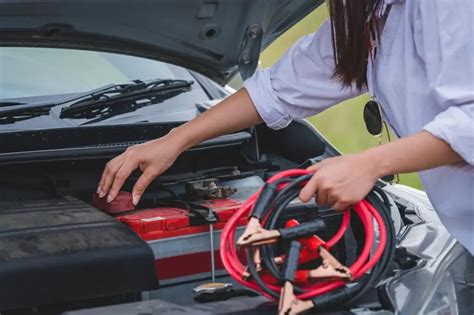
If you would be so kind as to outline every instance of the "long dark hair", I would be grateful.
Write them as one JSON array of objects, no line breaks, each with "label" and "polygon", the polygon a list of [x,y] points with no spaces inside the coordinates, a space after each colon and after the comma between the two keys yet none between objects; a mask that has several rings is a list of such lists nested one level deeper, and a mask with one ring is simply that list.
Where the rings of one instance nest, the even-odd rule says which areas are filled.
[{"label": "long dark hair", "polygon": [[332,28],[332,42],[336,68],[335,66],[334,77],[340,81],[346,87],[350,86],[353,84],[360,90],[367,85],[367,78],[366,74],[369,55],[369,42],[367,26],[367,21],[373,14],[379,4],[379,0],[327,0]]}]

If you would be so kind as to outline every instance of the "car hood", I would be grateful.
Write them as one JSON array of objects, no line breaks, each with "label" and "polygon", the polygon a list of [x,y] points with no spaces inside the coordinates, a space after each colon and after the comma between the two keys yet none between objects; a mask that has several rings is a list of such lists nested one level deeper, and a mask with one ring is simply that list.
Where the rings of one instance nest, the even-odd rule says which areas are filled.
[{"label": "car hood", "polygon": [[31,46],[82,49],[134,55],[174,63],[202,73],[222,84],[226,83],[235,72],[239,71],[244,78],[250,76],[256,69],[260,52],[286,30],[321,4],[324,0],[133,0],[104,0],[100,1],[84,0],[10,0],[0,2],[0,46]]}]

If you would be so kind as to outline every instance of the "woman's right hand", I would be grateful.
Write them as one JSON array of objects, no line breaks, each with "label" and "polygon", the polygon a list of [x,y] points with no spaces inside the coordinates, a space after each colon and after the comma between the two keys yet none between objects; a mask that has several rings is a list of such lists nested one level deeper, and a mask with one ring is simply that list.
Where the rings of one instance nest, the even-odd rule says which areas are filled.
[{"label": "woman's right hand", "polygon": [[111,160],[107,163],[102,175],[97,191],[101,199],[107,196],[107,202],[111,202],[115,199],[124,183],[131,173],[138,168],[141,170],[142,174],[134,185],[132,192],[133,204],[136,206],[145,190],[154,179],[168,169],[174,162],[182,151],[176,141],[172,141],[170,134],[161,138],[127,148],[125,152]]}]

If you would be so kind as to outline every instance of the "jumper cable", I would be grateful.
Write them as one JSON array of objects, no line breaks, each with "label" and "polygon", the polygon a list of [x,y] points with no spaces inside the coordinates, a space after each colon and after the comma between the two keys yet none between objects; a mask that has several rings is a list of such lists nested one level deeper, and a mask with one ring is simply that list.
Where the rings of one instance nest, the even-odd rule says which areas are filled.
[{"label": "jumper cable", "polygon": [[[227,223],[223,230],[221,238],[221,258],[225,267],[231,276],[239,283],[261,293],[270,299],[279,300],[279,314],[298,314],[311,308],[331,305],[331,303],[349,299],[363,289],[364,283],[368,283],[363,276],[377,264],[382,256],[387,257],[385,249],[387,241],[387,215],[380,215],[378,210],[371,203],[364,199],[354,204],[352,208],[364,227],[365,241],[360,254],[351,266],[344,266],[329,251],[344,235],[350,223],[350,209],[345,209],[340,229],[326,242],[316,235],[325,228],[325,222],[320,218],[307,222],[299,222],[293,219],[288,220],[282,228],[274,228],[275,223],[290,201],[296,197],[299,191],[313,174],[309,171],[297,169],[281,172],[271,177],[263,188],[249,198]],[[249,217],[248,224],[243,234],[235,244],[235,231],[240,218]],[[237,256],[237,246],[247,251],[247,267]],[[313,269],[304,268],[301,265],[318,260],[322,261],[320,265]],[[285,254],[275,255],[276,244],[289,248]],[[373,220],[378,224],[379,238],[376,243]],[[359,284],[349,288],[345,285],[349,282],[355,282]],[[376,244],[376,248],[371,256],[371,252]]]}]

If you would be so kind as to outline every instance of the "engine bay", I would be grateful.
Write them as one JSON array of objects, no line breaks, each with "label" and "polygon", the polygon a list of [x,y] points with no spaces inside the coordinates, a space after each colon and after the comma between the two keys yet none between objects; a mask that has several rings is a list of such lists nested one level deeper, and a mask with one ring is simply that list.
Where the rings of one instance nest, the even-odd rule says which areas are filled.
[{"label": "engine bay", "polygon": [[[250,131],[251,137],[235,141],[213,142],[185,152],[168,171],[151,184],[136,207],[132,204],[130,191],[139,174],[135,173],[128,179],[118,197],[111,204],[100,198],[95,192],[100,173],[109,157],[44,159],[37,162],[0,164],[0,222],[10,222],[0,226],[0,249],[0,261],[11,262],[12,269],[0,270],[0,281],[25,284],[7,295],[0,294],[0,310],[18,310],[24,312],[31,307],[47,310],[45,314],[49,314],[53,305],[62,311],[74,308],[105,305],[142,300],[144,291],[150,299],[158,298],[181,305],[194,304],[192,289],[197,285],[214,277],[224,282],[230,281],[219,257],[219,241],[222,228],[247,198],[260,189],[269,177],[281,170],[305,166],[307,159],[335,154],[315,132],[303,123],[294,122],[293,127],[278,131],[261,128]],[[327,229],[319,236],[324,239],[335,233],[342,220],[342,215],[327,207],[316,205],[314,201],[304,204],[297,199],[289,205],[289,216],[283,218],[281,223],[290,218],[306,221],[319,217],[325,220]],[[343,241],[333,248],[333,254],[342,262],[352,262],[357,255],[363,235],[362,228],[355,223]],[[306,143],[295,141],[294,133],[309,133]],[[377,295],[372,293],[365,303],[382,305]],[[45,286],[46,281],[49,285],[48,294],[33,294]],[[65,294],[67,284],[76,283],[69,295]],[[19,248],[28,254],[16,256],[11,254]],[[239,224],[243,229],[247,221],[243,219]]]}]

